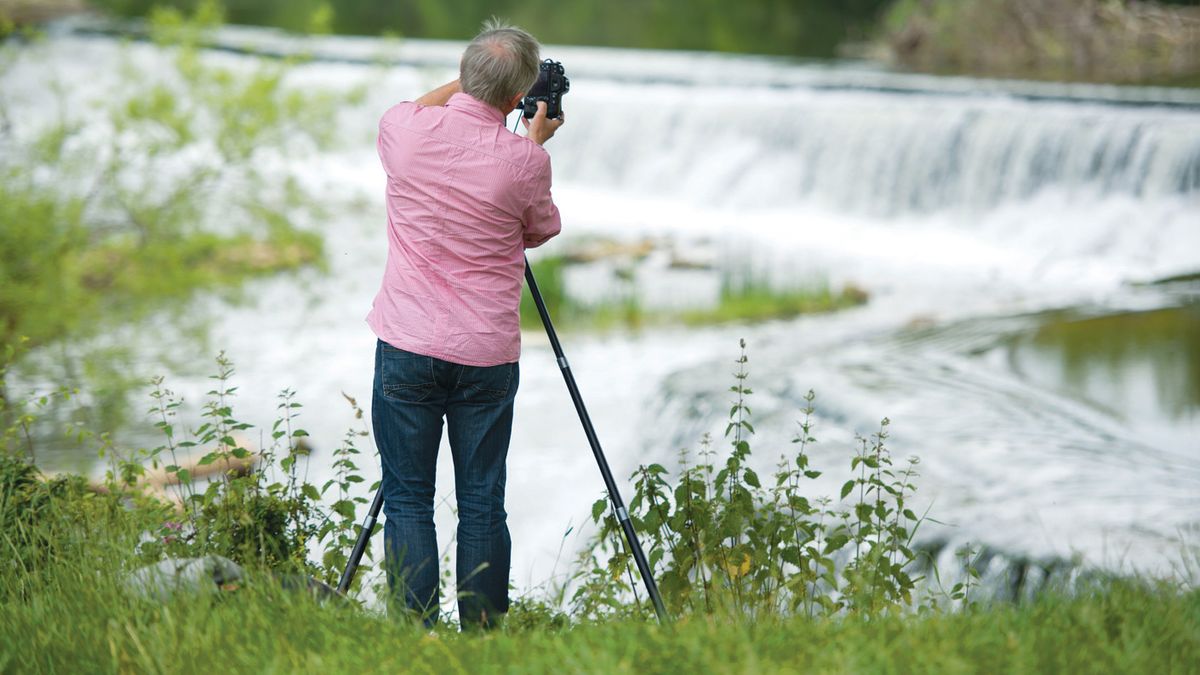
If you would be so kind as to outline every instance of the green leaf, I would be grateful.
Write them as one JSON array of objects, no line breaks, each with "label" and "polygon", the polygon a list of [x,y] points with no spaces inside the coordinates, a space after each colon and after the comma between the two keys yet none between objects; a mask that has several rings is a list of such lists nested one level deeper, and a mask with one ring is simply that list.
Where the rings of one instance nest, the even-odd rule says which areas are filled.
[{"label": "green leaf", "polygon": [[657,510],[650,510],[644,518],[638,519],[641,521],[634,524],[639,529],[643,529],[647,530],[653,535],[659,534],[659,528],[661,524],[661,513]]},{"label": "green leaf", "polygon": [[746,469],[744,473],[744,478],[746,483],[751,486],[757,488],[761,487],[760,481],[756,473],[750,469]]},{"label": "green leaf", "polygon": [[306,482],[301,489],[301,493],[306,497],[314,501],[320,501],[320,494],[315,486]]},{"label": "green leaf", "polygon": [[[824,553],[828,554],[841,549],[850,539],[844,535],[837,535],[829,538],[825,544]],[[822,560],[823,565],[826,560]]]},{"label": "green leaf", "polygon": [[868,521],[871,519],[874,509],[870,504],[860,503],[855,505],[855,509],[856,517],[861,521]]},{"label": "green leaf", "polygon": [[850,493],[853,489],[856,481],[852,479],[846,482],[842,487],[840,493],[840,498],[845,499]]},{"label": "green leaf", "polygon": [[349,500],[343,499],[333,504],[333,510],[340,515],[348,519],[352,519],[355,514],[355,508],[353,503]]},{"label": "green leaf", "polygon": [[593,521],[598,523],[608,504],[607,498],[601,498],[594,503],[592,507],[592,517]]}]

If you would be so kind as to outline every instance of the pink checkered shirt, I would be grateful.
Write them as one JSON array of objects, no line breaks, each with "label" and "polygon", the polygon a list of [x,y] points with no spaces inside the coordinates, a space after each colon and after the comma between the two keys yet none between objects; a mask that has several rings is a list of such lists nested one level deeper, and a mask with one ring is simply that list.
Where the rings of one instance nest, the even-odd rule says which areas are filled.
[{"label": "pink checkered shirt", "polygon": [[444,107],[401,103],[388,110],[381,118],[377,146],[387,178],[388,257],[382,283],[366,321],[377,336],[394,347],[464,365],[489,366],[518,361],[520,351],[519,304],[524,272],[523,250],[541,245],[561,230],[560,215],[552,200],[550,157],[541,146],[506,129],[501,111],[464,93],[455,93]]}]

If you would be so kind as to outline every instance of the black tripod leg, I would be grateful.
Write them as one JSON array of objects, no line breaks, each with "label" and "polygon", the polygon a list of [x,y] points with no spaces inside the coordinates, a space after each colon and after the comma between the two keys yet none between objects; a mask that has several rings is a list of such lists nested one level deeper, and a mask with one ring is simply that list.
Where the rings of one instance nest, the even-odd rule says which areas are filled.
[{"label": "black tripod leg", "polygon": [[623,533],[655,609],[658,618],[661,623],[666,623],[669,619],[650,568],[612,474],[560,343],[527,258],[525,276],[531,294],[543,323],[564,379],[605,484]]},{"label": "black tripod leg", "polygon": [[381,509],[383,501],[382,488],[376,494],[368,513],[362,524],[362,529],[349,557],[346,568],[338,584],[337,591],[343,595],[348,592],[358,567],[371,537]]}]

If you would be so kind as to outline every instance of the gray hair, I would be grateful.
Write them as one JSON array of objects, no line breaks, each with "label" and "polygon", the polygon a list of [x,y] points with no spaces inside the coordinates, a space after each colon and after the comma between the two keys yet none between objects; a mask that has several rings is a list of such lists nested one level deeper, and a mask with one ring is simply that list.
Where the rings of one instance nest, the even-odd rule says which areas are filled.
[{"label": "gray hair", "polygon": [[540,48],[535,38],[525,31],[494,18],[485,23],[482,30],[465,49],[460,64],[460,83],[462,91],[499,109],[503,109],[516,94],[528,91],[536,80],[539,72]]}]

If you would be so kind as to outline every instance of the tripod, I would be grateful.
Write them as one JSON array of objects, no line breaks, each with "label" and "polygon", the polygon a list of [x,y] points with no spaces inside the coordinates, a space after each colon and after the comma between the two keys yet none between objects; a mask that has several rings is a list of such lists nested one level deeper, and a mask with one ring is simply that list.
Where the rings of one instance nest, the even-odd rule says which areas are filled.
[{"label": "tripod", "polygon": [[[525,263],[525,276],[528,287],[546,331],[559,366],[608,492],[613,507],[631,554],[636,564],[660,622],[667,623],[668,617],[649,565],[616,484],[583,401],[529,264],[527,257]],[[377,521],[383,502],[382,490],[378,490],[362,525],[362,529],[348,560],[347,566],[336,589],[343,595],[348,591]]]}]

